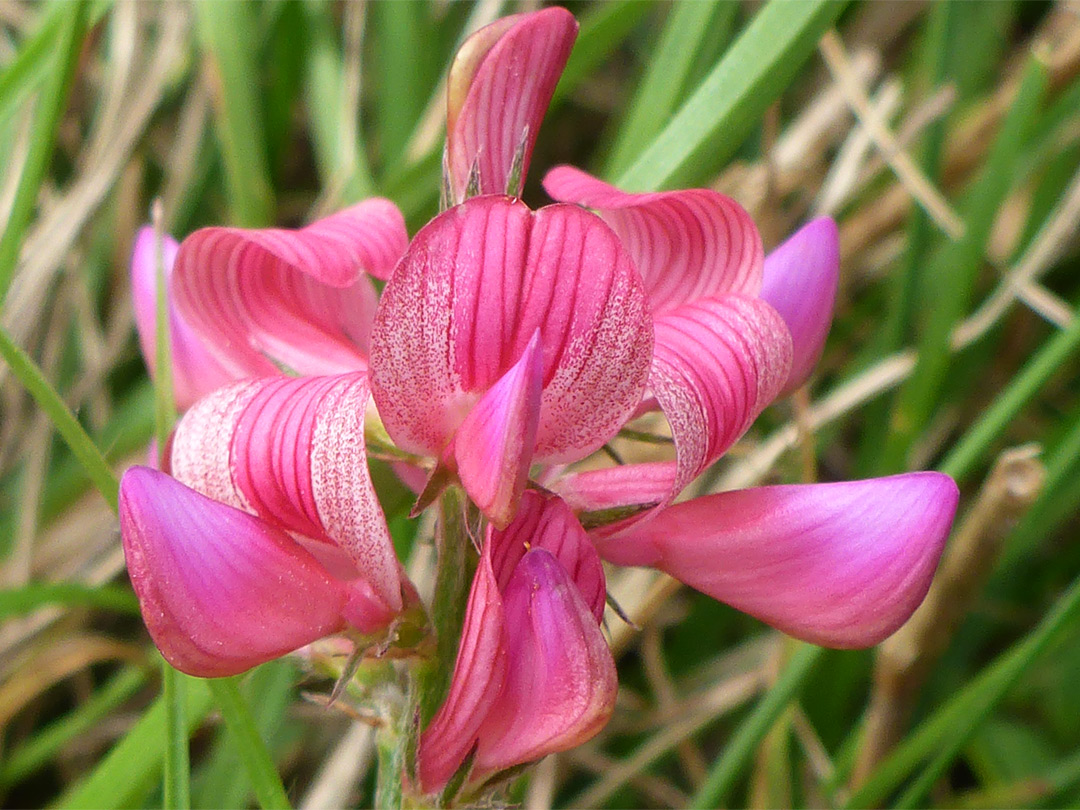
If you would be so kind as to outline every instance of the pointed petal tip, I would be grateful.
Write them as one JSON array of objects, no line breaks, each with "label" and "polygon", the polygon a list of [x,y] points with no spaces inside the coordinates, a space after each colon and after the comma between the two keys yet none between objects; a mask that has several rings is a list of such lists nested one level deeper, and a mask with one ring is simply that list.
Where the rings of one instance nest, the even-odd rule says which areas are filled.
[{"label": "pointed petal tip", "polygon": [[808,222],[765,258],[761,297],[779,312],[792,334],[794,353],[792,369],[783,392],[788,393],[803,384],[809,377],[822,353],[832,319],[839,278],[839,235],[836,223],[831,218],[823,217]]}]

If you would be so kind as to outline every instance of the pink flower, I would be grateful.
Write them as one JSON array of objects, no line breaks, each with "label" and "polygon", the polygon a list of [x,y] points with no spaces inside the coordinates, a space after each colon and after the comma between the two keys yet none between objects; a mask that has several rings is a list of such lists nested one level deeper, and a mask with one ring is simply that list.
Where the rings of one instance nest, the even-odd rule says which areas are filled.
[{"label": "pink flower", "polygon": [[[422,789],[439,790],[475,749],[470,780],[582,741],[601,726],[611,709],[606,680],[610,661],[587,642],[559,644],[555,639],[580,638],[586,623],[565,618],[540,625],[510,614],[508,579],[489,563],[510,545],[522,563],[555,538],[581,549],[584,530],[570,511],[623,510],[634,514],[591,532],[599,555],[621,565],[650,565],[803,639],[838,647],[874,645],[907,619],[927,590],[955,512],[958,490],[946,475],[918,473],[855,483],[769,487],[714,495],[672,505],[676,496],[735,442],[771,400],[805,382],[823,347],[832,312],[839,266],[836,227],[829,219],[812,222],[766,258],[752,218],[733,200],[708,189],[630,195],[568,166],[549,172],[543,185],[556,200],[588,207],[602,218],[556,204],[533,214],[513,198],[473,197],[438,217],[417,236],[385,289],[372,333],[372,392],[391,438],[413,452],[440,458],[496,527],[487,533],[448,699],[421,738],[419,768]],[[521,143],[517,163],[525,166],[550,91],[538,102],[565,60],[564,48],[545,45],[522,53],[522,42],[548,43],[573,34],[560,15],[544,12],[504,20],[476,34],[464,76],[451,75],[451,98],[487,98],[498,85],[497,103],[476,104],[451,117],[447,169],[456,200],[465,188],[494,193],[507,187],[509,146]],[[563,467],[599,449],[633,416],[658,407],[668,419],[675,445],[674,461],[574,472]],[[525,627],[541,627],[548,652],[529,659],[534,670],[559,672],[581,710],[568,712],[535,691],[515,693],[517,704],[502,711],[515,662],[510,643]],[[539,480],[566,500],[527,491],[526,477],[537,463]],[[533,579],[534,599],[552,599],[555,575]],[[517,85],[505,79],[526,56],[538,61]],[[574,717],[574,733],[547,735],[553,718]],[[536,529],[536,509],[558,519]],[[459,156],[459,132],[469,133],[468,152]]]}]

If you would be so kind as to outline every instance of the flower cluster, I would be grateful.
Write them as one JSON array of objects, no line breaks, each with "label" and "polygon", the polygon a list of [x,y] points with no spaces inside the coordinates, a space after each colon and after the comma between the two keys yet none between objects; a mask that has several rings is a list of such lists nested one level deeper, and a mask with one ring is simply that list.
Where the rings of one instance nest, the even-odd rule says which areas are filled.
[{"label": "flower cluster", "polygon": [[[533,211],[517,198],[537,132],[578,30],[569,12],[553,8],[501,20],[471,36],[458,54],[449,76],[445,181],[450,206],[409,240],[400,214],[388,200],[369,200],[297,231],[206,228],[165,249],[176,394],[185,413],[170,441],[162,471],[136,466],[121,485],[121,528],[128,565],[150,634],[169,662],[201,677],[234,674],[335,632],[377,637],[406,612],[424,610],[397,557],[367,468],[365,431],[379,423],[401,453],[397,468],[426,505],[458,486],[483,519],[479,553],[448,693],[420,736],[414,782],[424,794],[439,791],[467,763],[470,782],[580,743],[599,731],[612,712],[617,687],[614,663],[601,630],[606,588],[603,563],[653,567],[802,639],[839,648],[874,645],[906,621],[928,588],[955,512],[958,491],[949,477],[925,472],[857,482],[762,487],[677,501],[679,494],[737,440],[771,401],[805,382],[821,351],[832,313],[839,263],[836,227],[829,219],[810,222],[767,257],[751,217],[733,200],[708,189],[629,194],[569,166],[552,169],[542,183],[556,203]],[[668,460],[597,467],[593,457],[633,420],[658,410],[669,425],[675,455]],[[142,234],[132,261],[137,320],[145,357],[153,360],[154,237]],[[387,281],[379,297],[370,278]]]}]

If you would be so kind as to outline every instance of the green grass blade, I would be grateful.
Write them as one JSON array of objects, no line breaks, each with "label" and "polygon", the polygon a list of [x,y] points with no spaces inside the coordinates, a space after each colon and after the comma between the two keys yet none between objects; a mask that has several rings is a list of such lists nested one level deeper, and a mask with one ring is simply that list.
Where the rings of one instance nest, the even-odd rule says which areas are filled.
[{"label": "green grass blade", "polygon": [[114,676],[100,688],[85,702],[68,714],[42,729],[27,741],[7,752],[0,764],[0,788],[15,784],[41,768],[53,759],[65,745],[91,729],[116,710],[147,682],[147,674],[145,670],[127,667]]},{"label": "green grass blade", "polygon": [[89,5],[85,0],[64,5],[64,15],[57,34],[52,69],[45,81],[37,98],[29,151],[16,190],[9,218],[0,238],[0,301],[4,298],[14,275],[25,231],[30,221],[44,177],[51,161],[61,119],[65,108],[86,29]]},{"label": "green grass blade", "polygon": [[11,339],[5,330],[0,327],[0,354],[7,363],[14,374],[48,416],[56,429],[85,470],[90,479],[112,509],[116,510],[118,487],[117,480],[104,456],[34,363]]},{"label": "green grass blade", "polygon": [[227,727],[232,734],[259,805],[265,810],[269,808],[286,809],[291,806],[274,763],[259,734],[250,711],[240,692],[235,678],[218,678],[207,681]]},{"label": "green grass blade", "polygon": [[653,4],[634,0],[613,0],[593,5],[579,20],[579,34],[553,96],[552,108],[561,102],[580,85],[582,81],[616,49],[647,13],[654,8]]},{"label": "green grass blade", "polygon": [[[87,778],[58,800],[55,806],[75,810],[82,809],[115,810],[143,803],[147,794],[160,779],[165,751],[164,741],[166,718],[166,704],[160,697],[122,739],[94,769]],[[186,728],[189,735],[203,722],[211,707],[210,691],[205,681],[180,675],[186,682]]]},{"label": "green grass blade", "polygon": [[998,211],[1010,189],[1047,87],[1047,69],[1037,58],[1032,58],[1026,68],[1016,97],[980,175],[965,197],[960,209],[966,225],[965,235],[958,241],[948,243],[943,251],[935,256],[926,272],[922,301],[926,314],[918,342],[919,357],[915,371],[899,392],[891,422],[893,429],[882,453],[885,469],[903,469],[910,448],[922,431],[936,408],[941,390],[947,376],[950,360],[949,342],[952,329],[969,309],[979,269],[983,264],[986,246]]},{"label": "green grass blade", "polygon": [[361,128],[353,123],[347,125],[343,120],[344,66],[343,55],[336,38],[334,24],[327,6],[305,3],[303,7],[308,42],[305,55],[304,79],[306,105],[317,166],[324,186],[341,188],[341,200],[346,203],[356,202],[375,193],[366,154],[360,141],[348,142],[345,134],[351,131],[358,140]]},{"label": "green grass blade", "polygon": [[948,766],[981,723],[1037,658],[1080,618],[1080,577],[1073,583],[1030,634],[1003,654],[923,723],[881,763],[859,789],[852,794],[844,807],[867,807],[880,805],[924,761],[930,761],[919,777],[894,806],[913,807],[924,803],[925,794]]},{"label": "green grass blade", "polygon": [[797,71],[811,55],[819,39],[838,17],[845,4],[834,0],[809,0],[797,3],[773,0],[759,12],[694,93],[634,163],[618,180],[618,186],[630,191],[641,191],[689,184],[715,170],[731,156],[757,123],[767,107],[779,97]]},{"label": "green grass blade", "polygon": [[36,31],[23,42],[18,52],[0,74],[0,128],[4,127],[15,112],[45,77],[58,49],[64,17],[64,5],[57,3],[44,8],[42,14],[43,18]]},{"label": "green grass blade", "polygon": [[165,707],[164,716],[165,753],[163,767],[163,784],[164,806],[165,810],[188,810],[191,806],[189,749],[186,716],[186,699],[187,685],[185,677],[167,662],[162,661],[162,688],[161,699]]},{"label": "green grass blade", "polygon": [[987,410],[951,449],[939,467],[941,471],[959,479],[971,473],[995,440],[1004,430],[1021,409],[1043,386],[1050,378],[1080,347],[1080,318],[1076,318],[1069,327],[1053,336],[1010,383]]},{"label": "green grass blade", "polygon": [[426,104],[430,90],[428,63],[432,49],[426,46],[428,4],[409,2],[373,3],[369,6],[377,54],[374,66],[377,70],[378,115],[376,119],[378,138],[378,149],[383,165],[392,164],[405,146]]},{"label": "green grass blade", "polygon": [[259,40],[253,3],[205,0],[193,5],[199,38],[213,76],[216,129],[222,150],[232,215],[237,224],[249,227],[265,226],[274,219],[274,203],[268,163],[267,144],[259,101],[260,71],[256,61]]},{"label": "green grass blade", "polygon": [[698,2],[672,4],[664,28],[652,53],[646,70],[609,154],[605,175],[616,176],[625,171],[656,135],[677,105],[701,44],[710,33],[710,22],[719,5],[729,17],[733,16],[736,6],[716,0],[702,0]]},{"label": "green grass blade", "polygon": [[825,652],[823,648],[807,644],[800,644],[778,679],[745,720],[712,767],[707,778],[691,801],[690,807],[705,810],[717,807],[726,802],[731,789],[763,739],[803,685],[815,665]]},{"label": "green grass blade", "polygon": [[138,603],[130,589],[122,586],[102,586],[94,587],[76,583],[33,583],[15,589],[0,591],[0,620],[24,614],[45,606],[54,605],[66,608],[87,607],[102,609],[132,615],[139,615]]}]

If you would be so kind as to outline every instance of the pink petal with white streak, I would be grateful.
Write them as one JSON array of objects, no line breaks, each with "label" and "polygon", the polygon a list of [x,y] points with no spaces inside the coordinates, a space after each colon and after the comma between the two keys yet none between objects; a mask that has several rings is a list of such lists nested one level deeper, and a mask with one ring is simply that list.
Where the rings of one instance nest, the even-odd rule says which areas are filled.
[{"label": "pink petal with white streak", "polygon": [[767,256],[765,263],[761,298],[771,304],[785,320],[792,335],[794,351],[792,369],[784,392],[792,391],[807,380],[821,355],[832,319],[839,277],[839,236],[835,222],[827,217],[809,222]]},{"label": "pink petal with white streak", "polygon": [[178,479],[210,497],[252,513],[280,529],[316,541],[334,544],[346,552],[357,570],[392,611],[402,608],[400,574],[392,543],[367,468],[363,424],[369,392],[365,375],[359,373],[328,377],[290,378],[279,376],[243,382],[218,391],[198,402],[182,419],[174,435],[171,451],[171,470]]},{"label": "pink petal with white streak", "polygon": [[[176,404],[180,410],[185,410],[201,396],[235,379],[202,342],[169,299],[168,304],[168,318],[173,376],[173,387]],[[144,227],[139,230],[133,249],[130,268],[133,302],[137,332],[144,361],[152,376],[155,372],[156,360],[156,305],[157,273],[156,238],[152,228]],[[170,236],[165,233],[162,237],[162,261],[167,290],[179,244]]]},{"label": "pink petal with white streak", "polygon": [[532,148],[545,113],[577,35],[578,23],[566,9],[554,7],[537,12],[504,18],[474,33],[463,45],[451,67],[448,82],[447,137],[446,164],[454,203],[463,200],[472,166],[477,166],[481,194],[505,194],[516,153],[521,152],[520,179],[527,175]]},{"label": "pink petal with white streak", "polygon": [[302,374],[328,374],[365,368],[370,324],[378,300],[368,275],[386,278],[408,245],[401,212],[387,200],[371,199],[297,230],[270,229],[204,228],[182,241],[176,260],[175,295],[181,313],[230,372],[239,377],[277,373],[279,365]]},{"label": "pink petal with white streak", "polygon": [[551,206],[534,213],[523,204],[504,196],[477,197],[440,215],[419,232],[384,291],[373,328],[371,346],[372,392],[387,430],[398,445],[412,452],[439,456],[480,397],[518,361],[537,329],[540,333],[543,387],[535,451],[538,461],[555,462],[581,458],[604,444],[618,429],[641,400],[652,347],[652,327],[641,282],[613,232],[597,217],[575,206]]},{"label": "pink petal with white streak", "polygon": [[559,166],[544,177],[544,187],[553,198],[563,202],[573,202],[596,209],[615,230],[644,279],[653,314],[663,314],[688,301],[730,293],[756,296],[762,284],[763,249],[760,235],[750,215],[731,198],[707,189],[696,189],[648,193],[626,193],[571,166]]},{"label": "pink petal with white streak", "polygon": [[752,615],[796,637],[824,646],[854,648],[875,645],[901,626],[924,598],[939,560],[955,514],[959,492],[951,478],[938,473],[924,472],[853,482],[765,487],[711,495],[673,505],[618,537],[596,539],[602,556],[617,564],[654,566],[696,589]]},{"label": "pink petal with white streak", "polygon": [[315,560],[284,533],[246,513],[204,497],[161,472],[133,466],[122,479],[119,501],[121,531],[128,568],[147,627],[164,657],[180,670],[203,678],[236,674],[344,628],[342,613],[348,600],[347,586],[331,577]]},{"label": "pink petal with white streak", "polygon": [[677,465],[672,462],[642,462],[579,472],[569,474],[553,482],[549,487],[563,498],[576,511],[589,511],[606,510],[641,505],[658,505],[670,499],[675,484]]},{"label": "pink petal with white streak", "polygon": [[607,722],[613,710],[617,691],[617,678],[613,659],[595,616],[556,557],[545,549],[535,548],[527,552],[518,563],[504,593],[504,642],[507,656],[506,675],[499,697],[490,709],[479,731],[474,778],[577,746],[594,736]]},{"label": "pink petal with white streak", "polygon": [[672,497],[724,453],[749,427],[760,412],[775,398],[788,377],[791,364],[791,338],[781,317],[764,301],[733,295],[690,302],[656,319],[656,343],[649,385],[669,421],[676,447],[677,468]]},{"label": "pink petal with white streak", "polygon": [[497,382],[488,390],[466,418],[455,435],[454,444],[458,474],[471,499],[497,527],[505,527],[513,519],[527,481],[538,426],[542,385],[542,361],[537,330],[519,361]]}]

